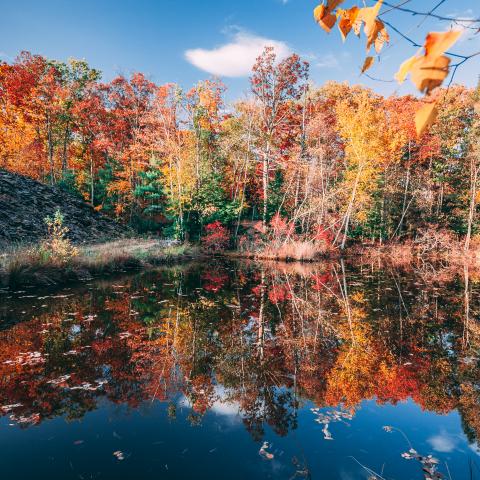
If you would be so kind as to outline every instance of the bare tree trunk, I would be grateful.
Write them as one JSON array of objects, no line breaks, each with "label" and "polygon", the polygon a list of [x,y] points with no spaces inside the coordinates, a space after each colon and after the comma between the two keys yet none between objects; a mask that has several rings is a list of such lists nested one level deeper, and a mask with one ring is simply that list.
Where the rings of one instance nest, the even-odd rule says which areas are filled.
[{"label": "bare tree trunk", "polygon": [[262,219],[263,225],[265,228],[267,221],[268,194],[268,173],[269,167],[270,145],[270,139],[267,144],[266,151],[263,160],[262,182],[263,190],[263,210]]},{"label": "bare tree trunk", "polygon": [[477,188],[478,172],[478,167],[476,163],[476,159],[474,154],[472,153],[470,163],[470,202],[469,207],[466,238],[465,239],[464,250],[467,251],[469,250],[471,239],[472,228],[475,215],[476,203]]},{"label": "bare tree trunk", "polygon": [[248,169],[249,158],[251,147],[251,138],[252,134],[251,127],[252,129],[253,116],[251,116],[248,126],[247,147],[245,156],[243,177],[242,186],[242,193],[239,211],[238,213],[237,220],[234,237],[235,245],[237,240],[240,224],[245,198],[245,191]]},{"label": "bare tree trunk", "polygon": [[69,123],[66,124],[63,142],[62,163],[62,173],[64,176],[68,168],[68,140],[70,132],[69,127]]},{"label": "bare tree trunk", "polygon": [[356,193],[358,185],[360,179],[360,175],[362,170],[362,166],[360,165],[357,173],[354,185],[348,207],[342,223],[340,227],[339,231],[335,240],[336,241],[343,227],[344,231],[342,242],[340,248],[344,250],[348,233],[349,225],[354,202],[356,197]]},{"label": "bare tree trunk", "polygon": [[264,321],[265,299],[266,290],[265,279],[265,271],[262,267],[260,290],[260,304],[258,324],[258,340],[259,357],[261,361],[263,361],[264,355]]},{"label": "bare tree trunk", "polygon": [[410,181],[410,165],[407,169],[406,177],[404,194],[403,198],[402,211],[401,218],[399,224],[397,228],[400,235],[403,222],[406,212],[407,202],[407,198]]},{"label": "bare tree trunk", "polygon": [[91,152],[90,165],[90,195],[91,205],[94,206],[94,165],[93,156]]},{"label": "bare tree trunk", "polygon": [[470,311],[470,301],[469,278],[469,272],[468,265],[466,262],[464,265],[464,308],[465,314],[463,336],[463,348],[467,347],[469,343]]}]

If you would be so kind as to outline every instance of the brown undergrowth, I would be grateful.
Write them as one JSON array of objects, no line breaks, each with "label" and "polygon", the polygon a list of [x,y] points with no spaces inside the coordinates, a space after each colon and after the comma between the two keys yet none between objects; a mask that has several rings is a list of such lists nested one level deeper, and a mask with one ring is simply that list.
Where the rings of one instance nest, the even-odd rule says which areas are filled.
[{"label": "brown undergrowth", "polygon": [[199,255],[199,250],[194,246],[187,244],[176,244],[171,242],[154,239],[131,238],[77,248],[75,254],[67,257],[54,254],[45,254],[45,245],[12,247],[0,257],[0,284],[4,286],[16,287],[24,285],[56,285],[85,279],[94,276],[105,275],[124,270],[141,269],[190,259]]}]

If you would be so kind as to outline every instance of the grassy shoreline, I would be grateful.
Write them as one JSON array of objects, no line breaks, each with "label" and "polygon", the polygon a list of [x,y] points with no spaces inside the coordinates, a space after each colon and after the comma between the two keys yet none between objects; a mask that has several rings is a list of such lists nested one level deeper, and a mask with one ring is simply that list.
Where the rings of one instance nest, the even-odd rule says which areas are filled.
[{"label": "grassy shoreline", "polygon": [[[198,245],[182,244],[164,240],[139,238],[130,238],[77,247],[77,254],[66,260],[59,258],[46,258],[39,254],[39,249],[33,246],[9,247],[0,257],[0,286],[14,288],[28,286],[54,286],[108,276],[117,273],[128,271],[138,271],[164,265],[171,265],[209,256]],[[393,244],[373,245],[355,245],[343,252],[334,249],[327,251],[316,251],[311,248],[291,248],[287,250],[277,251],[273,249],[256,251],[247,251],[231,250],[217,253],[220,257],[271,262],[301,263],[312,263],[335,260],[342,258],[368,263],[376,262],[396,267],[412,267],[419,263],[426,262],[441,263],[450,267],[468,266],[480,271],[480,249],[476,248],[465,253],[457,244],[446,250],[435,250],[426,252],[410,244]]]},{"label": "grassy shoreline", "polygon": [[196,247],[189,244],[181,244],[153,239],[131,238],[78,247],[78,254],[66,260],[42,257],[35,247],[12,247],[0,256],[0,286],[14,288],[29,285],[41,286],[58,285],[104,276],[127,270],[139,270],[186,261],[202,256],[200,250]]}]

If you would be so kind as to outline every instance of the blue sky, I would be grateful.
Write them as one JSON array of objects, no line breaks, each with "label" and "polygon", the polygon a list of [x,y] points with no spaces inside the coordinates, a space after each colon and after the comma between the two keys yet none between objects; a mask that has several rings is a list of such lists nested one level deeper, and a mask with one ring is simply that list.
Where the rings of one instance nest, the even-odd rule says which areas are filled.
[{"label": "blue sky", "polygon": [[[175,82],[187,88],[199,80],[210,78],[212,73],[219,74],[228,86],[228,99],[238,98],[248,91],[248,71],[251,60],[264,43],[275,45],[280,54],[298,53],[311,63],[311,78],[318,85],[328,80],[346,81],[365,84],[384,94],[411,92],[411,88],[406,84],[400,87],[396,83],[375,82],[358,75],[365,56],[365,39],[358,40],[353,34],[344,45],[336,28],[328,35],[315,24],[311,12],[318,2],[313,0],[92,0],[73,1],[48,0],[0,0],[0,58],[10,62],[22,49],[64,61],[70,57],[86,59],[92,66],[101,70],[106,81],[121,73],[126,75],[139,70],[158,83]],[[381,59],[369,73],[378,78],[390,80],[401,62],[417,50],[391,31],[393,46],[385,50]],[[420,25],[421,18],[396,12],[383,17],[422,44],[428,30],[442,31],[450,27],[448,23],[428,20]],[[463,17],[480,17],[480,0],[446,0],[436,13],[443,15],[457,14]],[[466,64],[457,74],[456,81],[474,86],[480,72],[480,55]],[[480,50],[480,34],[472,37],[465,33],[453,51],[462,54],[469,54]],[[439,0],[411,0],[408,4],[409,8],[425,11],[437,4]],[[354,0],[346,0],[345,6],[356,4]]]}]

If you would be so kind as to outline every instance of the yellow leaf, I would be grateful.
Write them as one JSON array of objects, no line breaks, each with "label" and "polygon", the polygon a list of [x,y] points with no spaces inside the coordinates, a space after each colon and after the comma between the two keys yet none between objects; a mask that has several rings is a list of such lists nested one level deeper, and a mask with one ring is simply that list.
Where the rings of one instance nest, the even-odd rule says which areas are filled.
[{"label": "yellow leaf", "polygon": [[327,8],[331,13],[336,7],[344,2],[344,0],[327,0]]},{"label": "yellow leaf", "polygon": [[326,13],[326,9],[327,10],[324,4],[321,4],[316,7],[313,12],[315,21],[318,23],[322,20]]},{"label": "yellow leaf", "polygon": [[395,75],[395,78],[400,84],[404,82],[406,78],[413,66],[413,65],[421,58],[415,55],[411,57],[402,63],[399,70],[398,71]]},{"label": "yellow leaf", "polygon": [[[339,12],[340,19],[338,25],[343,41],[344,41],[349,33],[356,22],[360,10],[356,5],[348,10],[343,10]],[[358,28],[358,35],[360,28]],[[360,24],[361,27],[361,21]]]},{"label": "yellow leaf", "polygon": [[428,57],[420,57],[418,61],[414,63],[411,69],[411,80],[421,92],[428,94],[434,89],[441,85],[448,74],[449,70],[450,59],[445,56],[441,56],[432,60]]},{"label": "yellow leaf", "polygon": [[385,28],[384,23],[377,19],[373,21],[373,25],[369,28],[367,34],[367,28],[365,25],[365,32],[367,35],[367,52],[371,47],[371,45],[375,43],[377,49],[378,47],[377,54],[382,49],[383,44],[389,40],[389,36]]},{"label": "yellow leaf", "polygon": [[399,83],[402,83],[410,72],[412,81],[420,91],[428,94],[433,90],[441,85],[449,72],[450,59],[443,54],[458,40],[462,32],[452,30],[447,32],[431,32],[427,35],[424,46],[424,55],[420,56],[416,55],[403,62],[395,77]]},{"label": "yellow leaf", "polygon": [[415,116],[415,120],[417,135],[420,136],[434,123],[438,114],[438,110],[436,105],[436,101],[425,105],[418,110]]},{"label": "yellow leaf", "polygon": [[367,70],[371,68],[374,63],[374,57],[370,56],[367,56],[365,60],[363,65],[361,71],[362,74],[366,72]]},{"label": "yellow leaf", "polygon": [[383,47],[384,43],[389,43],[390,39],[389,35],[382,21],[377,20],[378,24],[378,29],[376,37],[374,40],[374,45],[376,53],[380,53],[380,52]]},{"label": "yellow leaf", "polygon": [[372,31],[375,27],[375,22],[377,18],[378,14],[383,3],[383,0],[378,0],[375,6],[366,8],[362,8],[360,14],[362,19],[365,24],[364,29],[367,37],[370,37]]},{"label": "yellow leaf", "polygon": [[439,57],[445,53],[458,39],[462,32],[457,30],[451,30],[447,32],[431,32],[427,35],[424,47],[425,49],[425,56],[435,59]]},{"label": "yellow leaf", "polygon": [[316,21],[325,31],[330,32],[332,27],[336,24],[336,16],[331,13],[329,9],[323,4],[316,7],[314,11],[314,17]]}]

